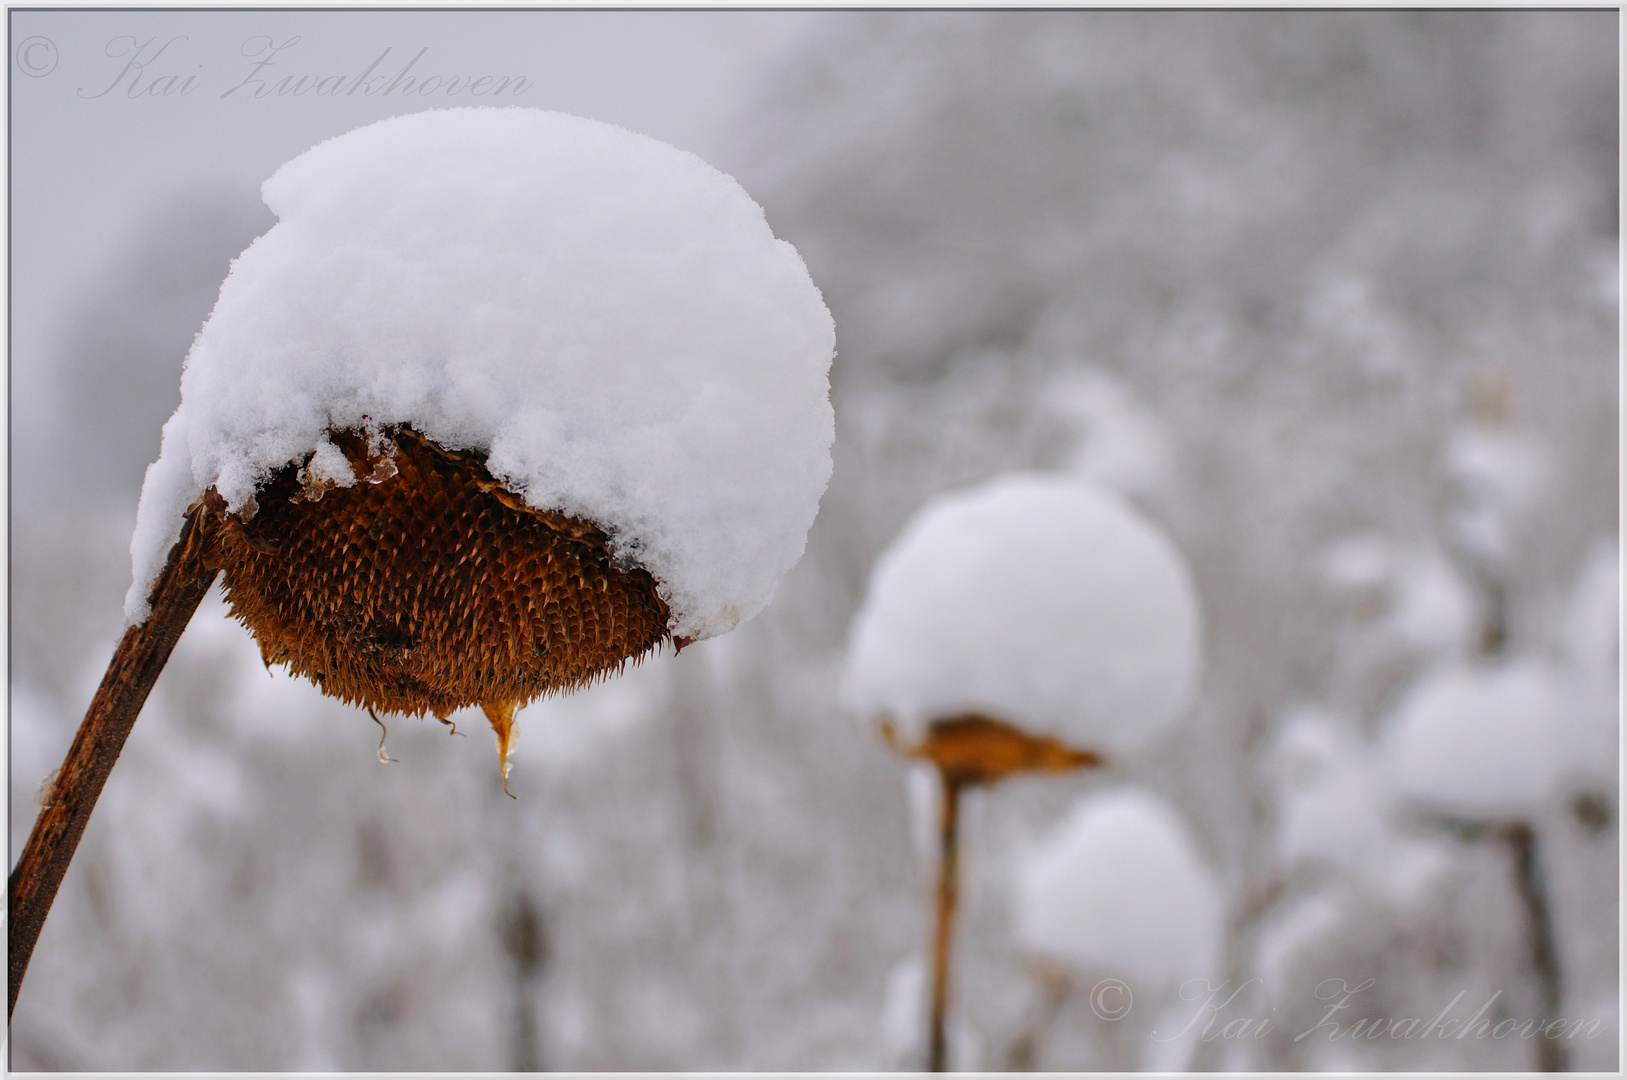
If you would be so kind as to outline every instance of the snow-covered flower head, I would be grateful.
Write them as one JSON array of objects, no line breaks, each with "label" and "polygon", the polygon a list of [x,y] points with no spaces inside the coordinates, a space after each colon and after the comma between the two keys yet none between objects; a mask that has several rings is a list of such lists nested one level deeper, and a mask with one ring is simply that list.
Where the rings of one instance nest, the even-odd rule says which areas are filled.
[{"label": "snow-covered flower head", "polygon": [[328,432],[404,424],[443,448],[479,452],[491,474],[528,506],[590,520],[606,532],[617,559],[653,573],[671,613],[671,634],[696,640],[725,632],[766,605],[780,575],[798,560],[830,471],[834,423],[827,393],[835,330],[796,250],[773,236],[761,210],[736,182],[687,152],[607,124],[530,108],[443,109],[391,118],[331,139],[284,165],[264,184],[264,198],[280,221],[238,257],[185,363],[181,405],[166,426],[160,458],[148,471],[133,544],[134,580],[125,609],[132,623],[145,619],[147,593],[193,499],[212,487],[239,513],[277,468],[321,454]]},{"label": "snow-covered flower head", "polygon": [[1029,474],[1002,476],[973,488],[940,496],[927,503],[877,561],[853,628],[842,696],[850,708],[866,716],[883,715],[912,735],[934,721],[965,712],[982,713],[1027,731],[1111,755],[1127,752],[1155,737],[1187,708],[1196,688],[1201,650],[1199,605],[1189,571],[1172,543],[1121,496],[1083,479]]},{"label": "snow-covered flower head", "polygon": [[544,694],[586,685],[672,638],[681,644],[726,632],[767,605],[778,579],[800,556],[830,470],[834,424],[827,393],[835,330],[797,252],[773,236],[761,210],[734,181],[692,155],[610,125],[532,109],[456,109],[400,116],[330,139],[280,168],[262,189],[279,222],[238,257],[184,364],[180,405],[165,427],[159,460],[149,468],[139,506],[127,620],[144,622],[165,558],[201,543],[221,571],[233,614],[253,630],[267,664],[284,664],[338,698],[370,709],[440,716],[479,703],[491,719],[506,780],[516,709]]},{"label": "snow-covered flower head", "polygon": [[1428,674],[1404,696],[1386,725],[1382,741],[1388,770],[1398,792],[1418,809],[1468,820],[1527,818],[1535,813],[1571,760],[1572,725],[1567,722],[1567,697],[1549,666],[1532,658],[1488,665],[1449,665]]}]

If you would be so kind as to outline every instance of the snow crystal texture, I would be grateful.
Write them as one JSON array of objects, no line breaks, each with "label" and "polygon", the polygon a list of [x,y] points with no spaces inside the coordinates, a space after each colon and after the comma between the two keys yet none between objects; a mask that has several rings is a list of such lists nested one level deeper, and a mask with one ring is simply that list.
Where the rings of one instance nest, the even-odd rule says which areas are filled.
[{"label": "snow crystal texture", "polygon": [[1015,902],[1015,938],[1026,951],[1087,975],[1108,974],[1128,979],[1132,990],[1163,988],[1218,974],[1223,930],[1223,896],[1180,815],[1163,800],[1144,790],[1128,788],[1085,797],[1019,866]]},{"label": "snow crystal texture", "polygon": [[327,141],[281,167],[262,188],[279,222],[238,257],[185,363],[181,405],[165,427],[160,458],[147,472],[132,549],[134,580],[125,609],[131,623],[146,618],[148,591],[177,535],[186,506],[213,485],[236,511],[275,469],[318,450],[328,429],[407,423],[444,447],[487,451],[489,471],[532,505],[592,520],[611,534],[614,553],[652,572],[672,610],[674,635],[701,639],[725,632],[766,605],[780,576],[799,559],[830,470],[834,424],[827,391],[835,328],[796,250],[773,236],[761,210],[735,181],[688,153],[610,125],[535,109],[432,110],[385,120]]},{"label": "snow crystal texture", "polygon": [[1129,752],[1156,736],[1188,706],[1198,678],[1201,628],[1198,600],[1186,565],[1170,541],[1119,495],[1079,478],[1013,475],[927,502],[878,561],[853,627],[842,696],[849,707],[867,717],[887,716],[906,736],[919,737],[933,720],[973,711],[1107,755]]}]

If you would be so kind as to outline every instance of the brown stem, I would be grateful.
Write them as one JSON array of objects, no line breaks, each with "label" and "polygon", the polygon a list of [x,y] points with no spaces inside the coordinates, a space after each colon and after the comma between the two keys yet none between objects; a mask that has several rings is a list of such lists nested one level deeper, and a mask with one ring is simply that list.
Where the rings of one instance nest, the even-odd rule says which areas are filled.
[{"label": "brown stem", "polygon": [[929,1072],[943,1072],[948,1070],[945,1022],[948,999],[948,985],[953,926],[958,900],[958,811],[962,780],[944,772],[941,776],[940,859],[936,912],[937,916],[934,941],[932,999],[929,1039]]},{"label": "brown stem", "polygon": [[43,807],[9,882],[9,1019],[41,929],[98,797],[148,695],[195,610],[215,577],[216,569],[208,564],[202,506],[197,504],[189,513],[150,596],[152,612],[142,624],[128,628],[119,644],[75,738],[43,802]]},{"label": "brown stem", "polygon": [[[1502,838],[1511,848],[1517,885],[1527,917],[1527,933],[1530,962],[1538,980],[1540,1010],[1545,1023],[1558,1018],[1561,1004],[1561,977],[1546,893],[1540,874],[1535,831],[1527,822],[1517,822],[1503,827]],[[1537,1039],[1538,1071],[1549,1072],[1567,1071],[1565,1048],[1554,1039],[1545,1036]]]},{"label": "brown stem", "polygon": [[540,1038],[535,1020],[536,990],[547,956],[547,949],[543,916],[529,893],[522,888],[515,891],[503,928],[503,945],[514,962],[515,988],[513,1007],[514,1024],[511,1043],[512,1070],[516,1072],[541,1072]]}]

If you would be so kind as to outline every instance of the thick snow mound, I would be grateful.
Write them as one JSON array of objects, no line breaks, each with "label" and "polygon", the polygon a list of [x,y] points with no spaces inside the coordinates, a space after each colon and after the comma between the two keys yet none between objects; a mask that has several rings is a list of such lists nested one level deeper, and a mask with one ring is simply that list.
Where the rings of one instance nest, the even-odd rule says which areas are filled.
[{"label": "thick snow mound", "polygon": [[918,737],[931,720],[977,711],[1039,734],[1050,734],[1078,746],[1117,755],[1151,740],[1187,707],[1196,686],[1200,654],[1200,610],[1188,569],[1170,541],[1118,495],[1083,480],[1017,474],[933,499],[923,507],[878,560],[853,628],[842,697],[848,706],[866,716],[888,715],[907,736]]},{"label": "thick snow mound", "polygon": [[1138,400],[1126,384],[1102,369],[1086,367],[1067,371],[1047,388],[1045,400],[1075,433],[1076,443],[1065,464],[1066,470],[1127,494],[1156,496],[1165,493],[1172,482],[1174,455],[1167,429],[1159,417]]},{"label": "thick snow mound", "polygon": [[489,451],[488,469],[531,505],[592,520],[611,534],[615,553],[653,572],[673,612],[672,633],[700,639],[725,632],[766,605],[778,579],[799,558],[830,471],[834,425],[827,388],[835,335],[831,319],[796,250],[773,237],[763,213],[737,183],[691,154],[610,125],[536,109],[435,110],[388,119],[325,142],[278,169],[262,189],[279,222],[238,257],[184,365],[181,406],[166,425],[160,458],[147,472],[133,545],[134,581],[125,609],[131,622],[146,617],[146,594],[176,536],[185,506],[212,485],[238,510],[274,469],[315,452],[328,429],[407,423],[445,447]]},{"label": "thick snow mound", "polygon": [[1576,725],[1569,723],[1567,695],[1547,665],[1532,659],[1484,667],[1447,667],[1427,676],[1404,697],[1385,728],[1384,745],[1387,767],[1397,791],[1424,810],[1477,820],[1528,817],[1536,811],[1575,752]]},{"label": "thick snow mound", "polygon": [[1015,901],[1015,936],[1020,946],[1038,956],[1088,974],[1111,974],[1127,979],[1133,990],[1165,988],[1189,979],[1214,977],[1219,971],[1224,916],[1222,891],[1201,857],[1183,819],[1165,801],[1146,791],[1129,788],[1087,797],[1079,802],[1018,867]]}]

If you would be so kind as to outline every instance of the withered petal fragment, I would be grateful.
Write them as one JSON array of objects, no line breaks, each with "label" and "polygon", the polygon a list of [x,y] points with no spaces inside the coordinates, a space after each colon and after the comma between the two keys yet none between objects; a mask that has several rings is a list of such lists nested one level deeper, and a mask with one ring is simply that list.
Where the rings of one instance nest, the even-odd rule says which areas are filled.
[{"label": "withered petal fragment", "polygon": [[506,784],[511,767],[509,759],[513,746],[517,740],[518,730],[513,718],[517,702],[503,702],[483,703],[482,707],[496,735],[504,793],[514,797],[507,789]]},{"label": "withered petal fragment", "polygon": [[385,741],[387,737],[387,728],[371,707],[366,709],[368,714],[381,729],[380,741],[377,753],[378,759],[381,764],[396,762],[399,760],[389,756],[385,748]]}]

